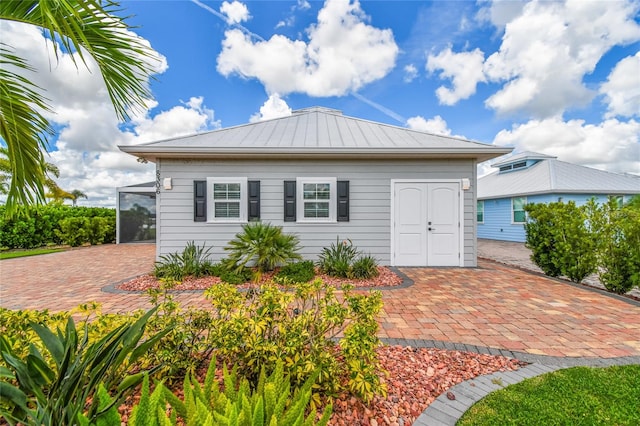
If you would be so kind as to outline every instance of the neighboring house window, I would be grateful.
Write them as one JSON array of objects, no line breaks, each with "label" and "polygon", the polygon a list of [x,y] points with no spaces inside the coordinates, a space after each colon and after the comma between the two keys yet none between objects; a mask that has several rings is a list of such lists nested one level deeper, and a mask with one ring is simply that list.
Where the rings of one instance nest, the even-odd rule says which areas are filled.
[{"label": "neighboring house window", "polygon": [[478,202],[477,200],[477,222],[479,223],[483,223],[484,221],[484,202],[483,200],[479,200]]},{"label": "neighboring house window", "polygon": [[609,198],[609,200],[615,200],[618,205],[618,207],[622,207],[623,205],[623,196],[617,195],[610,195]]},{"label": "neighboring house window", "polygon": [[214,178],[207,178],[208,204],[208,221],[215,222],[243,222],[247,221],[247,178]]},{"label": "neighboring house window", "polygon": [[298,178],[296,183],[297,191],[297,220],[300,222],[332,222],[336,221],[336,178]]},{"label": "neighboring house window", "polygon": [[512,223],[524,223],[526,220],[526,212],[524,211],[524,207],[527,202],[527,197],[513,197],[512,200]]}]

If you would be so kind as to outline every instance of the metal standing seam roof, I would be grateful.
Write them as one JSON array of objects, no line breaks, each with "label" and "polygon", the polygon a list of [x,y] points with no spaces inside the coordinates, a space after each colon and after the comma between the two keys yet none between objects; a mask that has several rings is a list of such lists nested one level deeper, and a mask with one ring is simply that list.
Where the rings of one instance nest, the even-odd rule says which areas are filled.
[{"label": "metal standing seam roof", "polygon": [[[478,199],[487,199],[551,193],[602,194],[640,194],[640,176],[617,174],[561,161],[548,156],[528,168],[506,172],[496,172],[478,179]],[[511,163],[518,160],[531,159],[532,156],[521,155],[511,157],[507,160],[494,164],[497,167]]]},{"label": "metal standing seam roof", "polygon": [[251,158],[276,158],[280,157],[297,158],[370,158],[374,157],[387,158],[474,158],[483,161],[511,152],[512,148],[502,148],[458,138],[438,135],[346,116],[339,111],[320,107],[314,107],[296,111],[290,116],[181,137],[137,145],[119,146],[122,151],[152,161],[161,157]]}]

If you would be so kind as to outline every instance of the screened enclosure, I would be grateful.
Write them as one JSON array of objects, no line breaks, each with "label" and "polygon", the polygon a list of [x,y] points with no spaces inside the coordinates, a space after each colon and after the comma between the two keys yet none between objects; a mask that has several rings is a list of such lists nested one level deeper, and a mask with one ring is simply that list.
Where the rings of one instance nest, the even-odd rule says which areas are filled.
[{"label": "screened enclosure", "polygon": [[117,188],[117,243],[150,242],[156,242],[156,182],[149,182],[143,184]]}]

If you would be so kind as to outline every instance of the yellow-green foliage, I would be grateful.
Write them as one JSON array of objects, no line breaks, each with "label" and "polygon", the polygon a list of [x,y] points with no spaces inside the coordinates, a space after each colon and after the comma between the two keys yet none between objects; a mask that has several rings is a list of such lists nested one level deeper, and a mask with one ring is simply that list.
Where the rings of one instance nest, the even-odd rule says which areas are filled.
[{"label": "yellow-green foliage", "polygon": [[[342,379],[348,378],[347,390],[367,401],[371,400],[375,394],[383,394],[387,391],[378,374],[382,373],[374,350],[380,343],[376,335],[378,327],[376,317],[382,306],[381,293],[376,291],[365,294],[354,294],[349,286],[343,287],[343,296],[339,299],[333,286],[327,285],[319,279],[308,283],[300,283],[287,290],[283,290],[274,285],[268,284],[243,294],[233,286],[224,284],[211,287],[205,294],[215,308],[210,331],[209,339],[222,355],[231,359],[245,376],[256,378],[262,365],[272,372],[279,360],[283,360],[285,371],[295,385],[301,385],[317,370],[316,390],[331,395],[344,390]],[[345,335],[340,341],[345,361],[338,360],[335,340],[341,334]]]}]

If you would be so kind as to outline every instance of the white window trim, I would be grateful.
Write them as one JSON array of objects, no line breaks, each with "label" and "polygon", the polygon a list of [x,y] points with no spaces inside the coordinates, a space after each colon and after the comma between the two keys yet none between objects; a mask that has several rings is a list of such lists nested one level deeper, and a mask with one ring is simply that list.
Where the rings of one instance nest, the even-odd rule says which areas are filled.
[{"label": "white window trim", "polygon": [[526,224],[526,211],[525,214],[525,221],[521,222],[517,222],[515,221],[514,200],[517,198],[521,198],[524,200],[523,207],[527,204],[527,197],[512,197],[511,200],[511,224],[516,225],[524,225],[525,222]]},{"label": "white window trim", "polygon": [[[337,222],[336,214],[337,186],[337,178],[333,177],[305,177],[296,179],[296,210],[297,222],[302,223],[332,223]],[[328,218],[304,218],[304,184],[309,184],[312,183],[330,183],[329,216]]]},{"label": "white window trim", "polygon": [[[485,212],[485,204],[484,200],[477,200],[477,205],[480,203],[481,203],[482,207],[482,216],[483,220],[481,221],[477,221],[478,224],[484,224]],[[476,220],[477,218],[479,212],[480,211],[476,210]],[[477,210],[477,206],[476,207]]]},{"label": "white window trim", "polygon": [[[248,202],[247,197],[247,177],[207,177],[207,223],[247,223],[247,206]],[[214,183],[240,183],[240,218],[214,218],[215,211],[214,204],[213,187]]]}]

